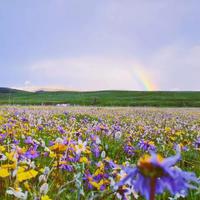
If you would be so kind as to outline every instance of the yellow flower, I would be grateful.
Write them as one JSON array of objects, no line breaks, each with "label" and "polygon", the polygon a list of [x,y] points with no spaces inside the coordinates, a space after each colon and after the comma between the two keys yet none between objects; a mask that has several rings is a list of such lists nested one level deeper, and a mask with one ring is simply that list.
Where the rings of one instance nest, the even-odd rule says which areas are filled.
[{"label": "yellow flower", "polygon": [[26,183],[25,181],[24,185],[25,189],[29,191],[31,191],[30,187],[27,181]]},{"label": "yellow flower", "polygon": [[53,152],[51,150],[49,155],[51,158],[55,158],[56,156],[57,155]]},{"label": "yellow flower", "polygon": [[14,157],[14,152],[8,153],[7,151],[6,153],[6,157],[9,158],[7,159],[12,161],[16,160]]},{"label": "yellow flower", "polygon": [[152,141],[150,141],[149,144],[154,146],[154,142]]},{"label": "yellow flower", "polygon": [[171,130],[171,128],[169,127],[165,127],[165,131],[168,132],[172,131]]},{"label": "yellow flower", "polygon": [[175,134],[178,136],[180,136],[182,133],[182,131],[177,131]]},{"label": "yellow flower", "polygon": [[81,163],[89,163],[88,159],[86,158],[88,157],[81,157],[80,160]]},{"label": "yellow flower", "polygon": [[51,200],[48,195],[45,195],[41,197],[41,200]]},{"label": "yellow flower", "polygon": [[4,152],[5,151],[5,147],[4,146],[0,146],[0,152]]},{"label": "yellow flower", "polygon": [[0,169],[0,177],[4,178],[5,177],[9,176],[9,174],[8,169]]},{"label": "yellow flower", "polygon": [[16,162],[11,163],[13,164],[4,164],[0,167],[2,168],[7,169],[15,169],[17,165]]},{"label": "yellow flower", "polygon": [[100,190],[101,187],[104,183],[103,178],[99,183],[93,181],[89,183],[98,190]]},{"label": "yellow flower", "polygon": [[21,182],[25,180],[31,179],[37,176],[38,172],[32,169],[31,170],[24,172],[18,173],[17,175],[17,179],[20,183]]},{"label": "yellow flower", "polygon": [[65,144],[57,143],[55,144],[49,148],[51,150],[55,152],[56,153],[62,153],[68,148],[64,145]]},{"label": "yellow flower", "polygon": [[[163,173],[162,169],[161,169],[158,167],[154,166],[151,161],[152,157],[152,156],[146,154],[140,158],[137,165],[138,165],[139,168],[141,172],[145,175],[150,175],[154,176],[158,174],[161,175],[159,174]],[[163,159],[163,157],[161,155],[157,154],[156,159],[158,163],[162,163]]]},{"label": "yellow flower", "polygon": [[20,168],[19,166],[17,172],[18,170],[18,173],[24,172],[25,171],[25,167],[20,166]]}]

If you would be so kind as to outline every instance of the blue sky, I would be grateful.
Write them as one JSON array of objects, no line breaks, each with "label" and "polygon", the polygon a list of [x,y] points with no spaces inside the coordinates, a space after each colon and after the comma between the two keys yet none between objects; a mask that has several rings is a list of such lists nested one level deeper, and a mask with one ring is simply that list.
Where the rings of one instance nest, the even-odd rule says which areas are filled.
[{"label": "blue sky", "polygon": [[199,12],[200,2],[196,0],[162,0],[100,0],[32,0],[1,0],[0,5],[0,67],[1,73],[0,86],[20,88],[29,90],[41,88],[83,90],[117,89],[138,90],[154,89],[159,90],[200,90],[200,25],[200,16]]}]

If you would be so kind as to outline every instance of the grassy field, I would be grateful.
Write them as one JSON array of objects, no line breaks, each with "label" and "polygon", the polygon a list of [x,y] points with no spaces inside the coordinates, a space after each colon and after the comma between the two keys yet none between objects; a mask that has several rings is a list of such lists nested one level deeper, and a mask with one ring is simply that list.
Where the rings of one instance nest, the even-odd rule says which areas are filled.
[{"label": "grassy field", "polygon": [[[7,200],[14,200],[18,199],[25,200],[115,200],[119,199],[134,200],[170,200],[184,199],[191,200],[200,200],[200,181],[196,178],[200,177],[200,137],[199,133],[200,127],[200,108],[156,108],[118,107],[72,106],[64,107],[48,106],[0,106],[0,199]],[[159,188],[154,195],[148,198],[154,191],[154,187]],[[180,193],[185,198],[177,198]],[[190,185],[195,186],[192,190]]]},{"label": "grassy field", "polygon": [[69,91],[63,92],[64,91],[56,92],[48,92],[44,91],[36,92],[29,92],[16,90],[5,88],[0,88],[0,104],[10,104],[33,105],[42,105],[40,104],[49,105],[61,104],[82,105],[109,106],[149,106],[172,107],[200,107],[200,92],[171,92],[164,92],[158,91],[154,92],[134,91],[105,91],[83,92],[73,92]]}]

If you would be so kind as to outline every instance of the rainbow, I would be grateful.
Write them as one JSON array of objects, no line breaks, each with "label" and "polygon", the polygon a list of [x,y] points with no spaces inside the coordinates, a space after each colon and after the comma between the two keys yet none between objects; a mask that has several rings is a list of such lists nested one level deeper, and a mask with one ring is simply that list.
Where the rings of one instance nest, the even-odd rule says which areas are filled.
[{"label": "rainbow", "polygon": [[135,68],[133,73],[134,75],[134,77],[137,81],[140,86],[141,86],[142,90],[149,91],[153,91],[158,90],[158,88],[154,82],[153,83],[152,78],[150,78],[149,74],[147,74],[144,70],[140,69],[142,68],[138,69]]}]

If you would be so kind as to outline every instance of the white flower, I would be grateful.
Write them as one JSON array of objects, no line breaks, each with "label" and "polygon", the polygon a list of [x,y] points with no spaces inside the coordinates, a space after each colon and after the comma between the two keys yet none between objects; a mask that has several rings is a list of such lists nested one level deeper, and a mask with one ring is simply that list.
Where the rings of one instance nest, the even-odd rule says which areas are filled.
[{"label": "white flower", "polygon": [[101,158],[105,158],[106,156],[106,152],[104,151],[102,151],[101,156]]},{"label": "white flower", "polygon": [[115,134],[115,138],[118,139],[120,139],[122,135],[123,134],[119,131],[118,130]]},{"label": "white flower", "polygon": [[6,192],[8,194],[13,195],[17,198],[22,200],[26,200],[28,196],[28,192],[27,191],[23,193],[21,188],[19,188],[15,189],[10,187]]},{"label": "white flower", "polygon": [[85,151],[86,150],[87,142],[88,141],[83,142],[82,140],[78,140],[78,143],[75,148],[76,148],[76,154],[80,154],[80,153]]},{"label": "white flower", "polygon": [[96,144],[101,144],[101,141],[99,137],[97,137],[96,140]]},{"label": "white flower", "polygon": [[48,189],[49,187],[47,183],[44,183],[40,188],[40,194],[42,194],[46,195],[48,191]]},{"label": "white flower", "polygon": [[4,154],[0,153],[0,161],[4,161],[8,159],[7,158]]},{"label": "white flower", "polygon": [[46,181],[46,176],[44,175],[40,175],[39,178],[39,183],[43,181]]},{"label": "white flower", "polygon": [[[124,194],[126,198],[127,199],[131,199],[131,196],[130,198],[131,194],[132,194],[135,199],[138,199],[139,195],[135,192],[134,188],[132,186],[130,187],[126,187],[126,192]],[[118,199],[124,199],[122,195],[121,194],[117,192],[116,195]]]},{"label": "white flower", "polygon": [[58,137],[55,142],[58,143],[63,143],[63,139]]},{"label": "white flower", "polygon": [[44,170],[44,175],[48,175],[50,171],[50,168],[49,167],[45,167]]},{"label": "white flower", "polygon": [[105,147],[106,150],[108,150],[108,144],[106,144]]},{"label": "white flower", "polygon": [[30,167],[34,169],[36,168],[35,162],[33,160],[30,164]]}]

